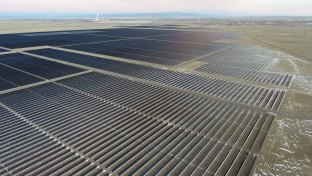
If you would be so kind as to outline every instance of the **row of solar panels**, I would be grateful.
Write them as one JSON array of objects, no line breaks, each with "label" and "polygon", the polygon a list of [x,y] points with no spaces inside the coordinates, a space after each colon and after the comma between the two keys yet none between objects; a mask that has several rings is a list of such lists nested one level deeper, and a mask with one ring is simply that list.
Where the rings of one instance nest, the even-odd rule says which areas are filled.
[{"label": "row of solar panels", "polygon": [[201,58],[199,61],[204,62],[208,64],[220,65],[225,66],[230,66],[235,68],[236,69],[243,69],[262,70],[270,64],[275,59],[276,59],[278,52],[254,46],[250,47],[246,46],[235,46],[221,52],[214,54],[210,56]]},{"label": "row of solar panels", "polygon": [[[92,73],[60,81],[56,83],[51,83],[0,96],[0,102],[9,107],[20,117],[39,126],[42,131],[61,141],[85,158],[89,158],[106,170],[121,175],[129,175],[133,174],[144,175],[192,174],[196,175],[225,174],[233,175],[238,174],[246,175],[250,171],[252,164],[272,121],[273,117],[267,114],[224,104],[188,94],[183,93],[96,73]],[[39,138],[23,129],[14,129],[21,126],[15,122],[4,136],[8,141],[3,148],[8,153],[1,162],[9,172],[21,173],[44,171],[50,174],[60,172],[59,168],[73,170],[63,162],[52,168],[54,160],[76,161],[80,157],[75,157],[70,151],[59,144],[61,148],[55,152],[50,152],[42,157],[51,155],[47,161],[30,167],[32,163],[39,159],[36,148],[32,148],[34,155],[27,155],[33,153],[26,153],[22,156],[24,165],[17,164],[19,147],[26,140],[35,145],[43,140],[52,140],[47,136]],[[103,171],[93,166],[88,166],[88,172],[99,173]],[[57,160],[57,156],[61,153],[64,158]],[[129,87],[127,91],[118,87]],[[26,124],[21,119],[19,123]],[[16,145],[12,145],[9,141],[16,143]],[[45,135],[36,130],[32,129],[38,133]]]},{"label": "row of solar panels", "polygon": [[[1,35],[0,42],[0,46],[11,48],[20,48],[37,46],[44,45],[49,45],[58,46],[63,45],[85,43],[105,41],[122,39],[131,38],[152,38],[156,40],[168,40],[184,42],[190,42],[194,43],[198,42],[207,44],[208,43],[215,40],[230,38],[238,38],[235,34],[230,33],[218,32],[189,31],[173,30],[142,29],[120,28],[116,28],[114,29],[91,30],[81,31],[72,31],[55,32],[55,35],[52,36],[53,32],[45,33],[18,34]],[[167,38],[172,35],[173,37]]]},{"label": "row of solar panels", "polygon": [[64,46],[65,48],[94,53],[107,55],[141,61],[155,63],[157,64],[173,66],[196,58],[225,48],[227,47],[227,45],[215,44],[204,45],[184,43],[173,42],[167,41],[147,40],[139,39],[133,39],[131,40],[123,40],[107,42],[89,44],[85,44],[69,46]]},{"label": "row of solar panels", "polygon": [[206,57],[200,59],[199,61],[204,62],[205,64],[193,70],[196,71],[215,74],[244,79],[257,82],[276,85],[283,86],[289,86],[292,78],[292,75],[285,74],[281,73],[276,73],[264,71],[265,68],[277,58],[279,52],[269,50],[257,47],[240,47],[233,47],[229,49],[219,53]]},{"label": "row of solar panels", "polygon": [[[100,30],[84,31],[78,31],[56,32],[53,36],[53,32],[47,33],[40,33],[21,35],[14,34],[8,35],[2,35],[0,39],[0,45],[9,48],[22,48],[46,45],[53,46],[63,46],[67,48],[78,49],[78,50],[110,55],[120,57],[159,64],[168,65],[170,66],[180,64],[187,61],[227,47],[228,45],[212,43],[212,41],[225,38],[233,38],[234,34],[218,32],[189,31],[142,29],[130,29],[123,28],[111,30],[110,29]],[[196,43],[200,35],[202,40],[205,38],[205,44],[200,44]],[[166,38],[171,37],[176,40],[171,41]],[[182,56],[181,53],[185,53]]]},{"label": "row of solar panels", "polygon": [[[202,60],[208,63],[194,70],[208,73],[219,74],[232,77],[240,78],[263,83],[279,85],[284,86],[289,86],[291,79],[292,75],[286,75],[282,74],[258,71],[254,71],[254,69],[262,69],[268,65],[273,59],[269,57],[252,56],[252,52],[245,53],[245,59],[241,60],[243,57],[236,57],[232,55],[224,56],[224,53],[220,53],[203,59]],[[43,64],[39,66],[33,63],[35,62],[39,62],[39,60],[34,58],[28,59],[31,57],[18,54],[13,54],[9,55],[2,55],[0,62],[16,68],[33,73],[37,75],[48,79],[63,76],[68,70],[51,70],[57,67],[60,69],[61,64],[57,64],[55,63],[42,60],[39,64]],[[3,68],[2,75],[3,75],[1,80],[2,84],[0,89],[3,90],[15,87],[15,85],[22,85],[37,82],[39,78],[36,78],[30,75],[27,75],[11,69],[7,68]],[[6,73],[3,71],[8,69],[16,73],[17,77],[24,77],[23,81],[26,83],[22,83],[11,81],[15,78],[8,78],[7,79],[8,75],[4,76]],[[143,55],[137,55],[132,55],[137,58],[146,57]],[[231,49],[235,53],[239,53],[240,49]],[[74,72],[74,68],[72,67],[72,71],[70,72]],[[49,68],[51,64],[53,68]],[[250,69],[245,69],[246,66]],[[69,67],[67,66],[61,66],[64,67]],[[163,58],[162,60],[167,60]],[[171,62],[170,60],[167,62]]]},{"label": "row of solar panels", "polygon": [[10,112],[0,103],[0,146],[1,150],[0,155],[0,175],[6,176],[15,175],[49,175],[53,174],[58,175],[97,175],[108,176],[109,174],[77,154],[44,133],[35,128],[20,117]]},{"label": "row of solar panels", "polygon": [[195,71],[203,72],[208,73],[227,76],[232,77],[239,78],[252,81],[263,83],[276,85],[283,86],[288,86],[290,83],[292,77],[291,75],[276,73],[270,72],[266,72],[258,71],[250,69],[243,69],[235,67],[228,66],[222,65],[216,65],[208,63],[207,63],[195,69]]},{"label": "row of solar panels", "polygon": [[237,34],[226,32],[216,32],[198,31],[187,31],[187,32],[179,34],[175,34],[167,36],[161,36],[149,37],[150,39],[154,39],[168,41],[174,41],[190,43],[196,43],[205,44],[216,41],[224,39],[237,39],[240,37],[236,35]]},{"label": "row of solar panels", "polygon": [[[13,34],[1,35],[0,42],[0,46],[11,48],[21,48],[39,46],[45,45],[56,46],[73,44],[84,43],[97,42],[124,39],[131,37],[139,37],[161,35],[168,35],[178,33],[180,32],[171,30],[167,31],[161,30],[146,30],[124,29],[115,29],[95,30],[91,30],[89,34],[85,31],[86,33],[82,34],[78,34],[74,30],[72,34],[69,33],[65,34],[59,32],[55,32],[60,34],[58,35],[51,35],[51,31],[49,35],[39,35],[41,34],[36,32],[37,36],[26,35],[20,34]],[[69,32],[71,31],[66,31]]]},{"label": "row of solar panels", "polygon": [[1,91],[17,87],[42,81],[45,79],[51,79],[76,73],[83,71],[83,69],[62,64],[55,62],[50,61],[36,58],[21,54],[7,54],[0,56],[0,91]]},{"label": "row of solar panels", "polygon": [[11,34],[13,35],[1,35],[0,38],[0,46],[1,46],[14,49],[19,48],[34,47],[39,46],[47,46],[45,45],[54,46],[67,45],[81,43],[98,42],[105,41],[116,40],[123,39],[119,37],[107,36],[85,35],[80,34],[80,35],[68,35],[46,36],[34,37],[28,36],[24,36],[16,34]]},{"label": "row of solar panels", "polygon": [[[247,175],[250,171],[274,117],[266,113],[244,108],[213,100],[200,95],[207,95],[235,101],[255,106],[271,109],[277,109],[285,92],[270,89],[178,72],[88,56],[55,50],[39,50],[31,52],[64,61],[109,71],[157,83],[153,85],[93,72],[55,82],[0,95],[0,117],[2,122],[0,126],[0,174],[7,175],[36,175],[40,174],[51,175],[106,175],[110,174],[129,175]],[[83,70],[78,68],[50,61],[17,54],[0,56],[0,62],[5,71],[0,76],[3,81],[17,86],[27,84],[27,79],[50,79],[79,72]],[[182,51],[188,53],[189,49],[180,43],[175,43],[175,52]],[[31,78],[18,77],[9,75],[15,71],[20,74]],[[188,90],[199,94],[197,96],[174,88]],[[151,30],[149,36],[163,33]],[[195,51],[199,45],[189,45],[195,47],[190,50]],[[131,47],[128,52],[139,52]],[[138,31],[127,31],[132,35]],[[158,84],[168,85],[167,89]],[[143,43],[147,46],[152,47],[150,43]],[[130,42],[126,45],[136,46]],[[113,45],[113,50],[119,50]],[[111,33],[118,32],[112,29]],[[101,35],[101,32],[93,35]]]},{"label": "row of solar panels", "polygon": [[0,53],[3,52],[7,52],[7,50],[3,49],[0,48]]},{"label": "row of solar panels", "polygon": [[244,84],[212,78],[199,76],[182,72],[177,72],[169,70],[139,65],[118,61],[102,58],[93,57],[84,55],[49,49],[43,49],[41,50],[30,51],[31,53],[53,58],[59,60],[104,70],[142,79],[162,84],[192,91],[202,94],[221,98],[259,107],[276,110],[278,107],[285,93],[284,91],[270,89]]}]

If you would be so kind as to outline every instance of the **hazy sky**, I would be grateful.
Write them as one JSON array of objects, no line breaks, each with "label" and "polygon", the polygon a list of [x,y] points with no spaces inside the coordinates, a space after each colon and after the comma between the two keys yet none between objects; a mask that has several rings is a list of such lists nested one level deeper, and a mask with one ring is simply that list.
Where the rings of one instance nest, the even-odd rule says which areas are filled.
[{"label": "hazy sky", "polygon": [[7,12],[93,12],[116,13],[143,12],[195,12],[217,14],[224,13],[240,15],[312,15],[312,0],[0,0],[0,13]]}]

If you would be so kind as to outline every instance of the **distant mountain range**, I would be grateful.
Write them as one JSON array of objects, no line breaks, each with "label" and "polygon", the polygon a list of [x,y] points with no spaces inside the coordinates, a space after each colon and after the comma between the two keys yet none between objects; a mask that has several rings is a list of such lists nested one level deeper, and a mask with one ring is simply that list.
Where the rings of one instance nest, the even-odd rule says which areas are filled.
[{"label": "distant mountain range", "polygon": [[[229,20],[250,21],[307,21],[311,21],[312,17],[306,16],[308,17],[301,16],[295,17],[297,16],[288,16],[290,17],[284,16],[242,16],[224,13],[222,14],[196,13],[172,12],[160,12],[156,13],[101,13],[101,17],[105,19],[106,18],[112,18],[110,19],[117,18],[178,18],[206,18],[217,19],[221,18]],[[22,20],[26,19],[27,20],[31,19],[40,20],[50,20],[73,19],[84,19],[88,20],[96,18],[97,13],[6,13],[0,12],[0,19],[8,20],[13,19]]]},{"label": "distant mountain range", "polygon": [[[91,19],[95,18],[96,14],[97,13],[1,13],[0,11],[0,19],[53,19]],[[105,18],[195,18],[212,17],[216,17],[216,15],[211,15],[194,13],[172,12],[160,12],[158,13],[101,13],[101,16]]]},{"label": "distant mountain range", "polygon": [[182,18],[189,17],[187,18],[198,17],[207,17],[207,15],[195,13],[191,13],[173,12],[161,12],[157,13],[123,13],[117,14],[119,13],[113,14],[107,14],[103,13],[102,16],[105,17],[132,17],[149,18]]}]

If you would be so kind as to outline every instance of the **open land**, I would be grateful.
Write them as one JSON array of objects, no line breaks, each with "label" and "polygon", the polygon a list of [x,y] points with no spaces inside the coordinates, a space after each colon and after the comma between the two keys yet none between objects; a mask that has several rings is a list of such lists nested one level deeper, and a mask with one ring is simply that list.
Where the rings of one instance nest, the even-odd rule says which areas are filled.
[{"label": "open land", "polygon": [[312,175],[311,159],[312,155],[312,116],[312,30],[309,24],[293,22],[253,22],[234,20],[211,21],[207,20],[153,20],[149,21],[145,20],[115,20],[99,22],[75,20],[41,21],[0,21],[0,95],[0,135],[1,141],[0,164],[0,173],[4,175],[44,174],[131,175],[291,175]]}]

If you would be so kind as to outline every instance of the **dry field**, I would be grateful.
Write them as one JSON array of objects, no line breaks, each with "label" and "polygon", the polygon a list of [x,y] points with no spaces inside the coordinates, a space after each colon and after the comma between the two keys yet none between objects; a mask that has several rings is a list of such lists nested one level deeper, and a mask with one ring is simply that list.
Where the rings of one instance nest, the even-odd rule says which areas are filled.
[{"label": "dry field", "polygon": [[232,31],[245,37],[248,43],[251,43],[281,51],[290,55],[285,61],[277,62],[266,69],[273,71],[281,71],[297,75],[293,82],[280,110],[287,113],[293,113],[292,117],[281,117],[277,118],[274,124],[271,128],[271,132],[268,136],[263,148],[263,156],[259,157],[255,169],[256,174],[264,175],[268,174],[277,175],[312,175],[311,161],[312,153],[311,147],[312,107],[312,29],[310,25],[289,24],[289,25],[248,25],[215,26],[218,28]]}]

